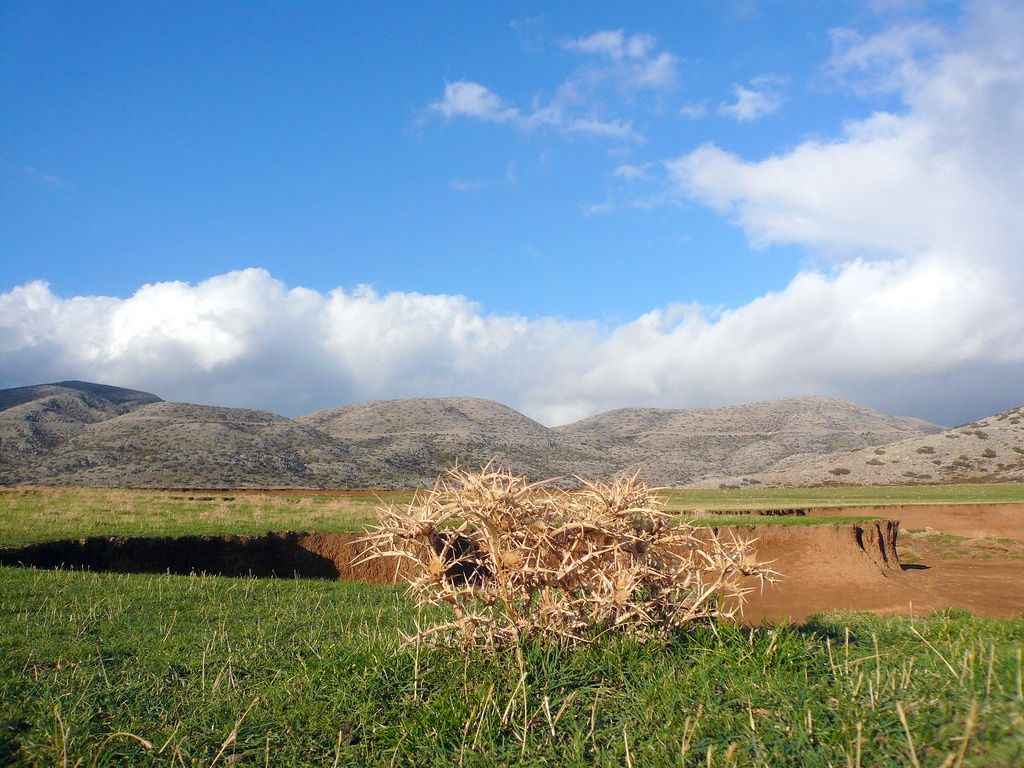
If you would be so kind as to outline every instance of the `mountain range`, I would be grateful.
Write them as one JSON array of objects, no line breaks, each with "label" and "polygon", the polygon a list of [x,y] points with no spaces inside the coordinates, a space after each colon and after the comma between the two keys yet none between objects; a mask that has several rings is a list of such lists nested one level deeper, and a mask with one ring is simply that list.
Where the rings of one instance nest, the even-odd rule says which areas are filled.
[{"label": "mountain range", "polygon": [[[471,467],[494,459],[534,478],[604,477],[636,469],[651,484],[668,486],[770,483],[952,481],[976,472],[1006,480],[1022,470],[1015,437],[1021,435],[1019,411],[963,427],[953,439],[938,426],[917,419],[887,415],[861,405],[831,398],[811,396],[705,409],[622,408],[551,429],[498,402],[470,397],[385,400],[322,410],[292,419],[264,411],[168,402],[150,393],[85,382],[65,382],[0,390],[0,484],[25,484],[165,487],[414,487],[428,484],[452,462]],[[956,439],[965,457],[948,455]],[[886,464],[871,462],[886,455]],[[934,453],[916,451],[930,446]]]}]

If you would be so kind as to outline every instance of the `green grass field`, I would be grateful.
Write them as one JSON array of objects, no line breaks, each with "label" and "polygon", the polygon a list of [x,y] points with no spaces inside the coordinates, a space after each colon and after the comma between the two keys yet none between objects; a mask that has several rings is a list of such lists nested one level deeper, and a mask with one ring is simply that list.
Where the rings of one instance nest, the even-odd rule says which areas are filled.
[{"label": "green grass field", "polygon": [[823,506],[846,506],[896,504],[918,504],[1011,503],[1024,503],[1024,484],[1018,483],[992,484],[917,485],[895,486],[850,486],[795,488],[687,489],[674,489],[666,492],[668,507],[674,510],[707,509],[707,510]]},{"label": "green grass field", "polygon": [[248,492],[214,492],[71,488],[43,488],[39,489],[0,489],[0,546],[11,546],[43,540],[84,538],[90,536],[165,536],[205,534],[258,534],[273,530],[305,530],[338,531],[361,530],[374,519],[374,509],[382,502],[410,501],[413,493],[381,491],[378,495],[267,494]]},{"label": "green grass field", "polygon": [[[275,494],[246,491],[167,491],[77,488],[0,488],[0,546],[12,546],[43,540],[109,535],[124,536],[166,536],[196,534],[258,534],[273,530],[311,530],[334,531],[361,530],[374,519],[373,510],[382,502],[401,503],[412,499],[412,491],[383,491],[367,494],[329,494],[294,492]],[[860,519],[855,513],[846,518],[753,518],[714,516],[714,511],[817,506],[846,506],[917,503],[980,503],[1011,502],[1024,503],[1024,484],[968,484],[944,486],[844,487],[828,488],[677,490],[664,492],[667,509],[689,519],[694,512],[705,513],[695,519],[701,524],[812,524]]]},{"label": "green grass field", "polygon": [[514,654],[399,648],[395,630],[411,630],[414,616],[400,589],[327,582],[71,573],[2,569],[0,654],[0,762],[18,765],[525,765],[902,766],[914,764],[898,708],[904,711],[916,760],[931,767],[965,747],[965,766],[1019,766],[1024,757],[1020,682],[1024,621],[989,621],[945,613],[914,621],[844,616],[820,619],[804,627],[750,630],[729,625],[704,627],[664,644],[609,640],[578,650],[527,648],[523,687]]},{"label": "green grass field", "polygon": [[[723,623],[698,627],[662,643],[607,638],[584,648],[528,647],[522,671],[512,650],[493,653],[401,647],[398,631],[411,631],[417,616],[400,588],[337,582],[75,573],[0,567],[0,765],[37,766],[391,766],[588,766],[1017,766],[1024,765],[1024,694],[1021,689],[1024,619],[984,620],[954,611],[911,620],[840,614],[819,617],[803,626],[751,629]],[[48,489],[30,493],[0,492],[0,544],[99,534],[245,533],[279,529],[352,530],[371,518],[374,500],[361,497],[239,495],[228,503],[218,494]],[[987,500],[998,500],[998,487],[969,486]],[[742,499],[722,493],[720,508],[740,508]],[[773,505],[801,506],[791,498]]]}]

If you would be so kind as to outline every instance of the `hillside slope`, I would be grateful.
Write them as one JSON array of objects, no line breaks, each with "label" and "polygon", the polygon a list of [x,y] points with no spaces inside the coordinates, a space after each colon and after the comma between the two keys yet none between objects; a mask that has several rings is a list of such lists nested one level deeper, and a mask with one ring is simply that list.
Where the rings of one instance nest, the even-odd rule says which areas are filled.
[{"label": "hillside slope", "polygon": [[110,386],[76,381],[56,383],[0,390],[0,473],[22,463],[36,459],[93,424],[125,414],[145,405],[162,402],[160,398],[153,394]]},{"label": "hillside slope", "polygon": [[534,478],[606,477],[636,469],[651,484],[670,486],[779,470],[823,455],[930,435],[940,428],[919,420],[890,416],[853,403],[821,397],[807,397],[700,410],[621,409],[551,429],[498,402],[470,397],[378,401],[324,410],[291,419],[263,411],[165,402],[153,394],[78,381],[0,391],[0,484],[14,483],[192,487],[405,487],[426,485],[453,462],[476,467],[494,459]]},{"label": "hillside slope", "polygon": [[376,401],[324,410],[298,417],[296,421],[350,444],[365,462],[390,462],[422,484],[431,483],[439,472],[456,461],[465,466],[477,466],[495,460],[538,479],[584,472],[608,472],[612,466],[598,455],[579,450],[572,441],[507,406],[490,400],[468,397],[452,397]]},{"label": "hillside slope", "polygon": [[831,483],[878,485],[916,483],[999,481],[1024,481],[1024,407],[1009,410],[987,418],[930,435],[911,438],[876,447],[835,453],[781,466],[772,471],[721,479],[726,484],[752,484],[803,486]]},{"label": "hillside slope", "polygon": [[29,483],[66,485],[216,487],[331,487],[412,482],[389,463],[352,460],[349,445],[284,417],[260,411],[165,402],[151,394],[73,382],[0,391],[0,404],[14,403],[0,412],[0,484]]},{"label": "hillside slope", "polygon": [[679,486],[699,479],[769,470],[781,462],[849,449],[873,446],[941,431],[938,426],[916,419],[888,415],[852,402],[823,397],[809,396],[714,408],[685,410],[657,409],[619,409],[555,429],[557,433],[587,449],[609,457],[614,465],[643,467],[653,483]]}]

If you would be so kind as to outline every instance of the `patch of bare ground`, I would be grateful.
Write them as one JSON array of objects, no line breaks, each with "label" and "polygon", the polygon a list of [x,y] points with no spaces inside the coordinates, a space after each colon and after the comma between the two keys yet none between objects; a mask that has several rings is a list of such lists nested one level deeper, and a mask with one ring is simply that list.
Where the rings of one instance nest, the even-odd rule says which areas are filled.
[{"label": "patch of bare ground", "polygon": [[856,579],[847,573],[816,570],[812,564],[804,564],[798,548],[783,549],[777,569],[791,577],[752,599],[745,616],[750,620],[802,619],[816,611],[842,609],[911,616],[942,608],[964,608],[979,616],[1006,617],[1024,614],[1024,560],[1019,556],[1024,535],[1024,504],[976,504],[972,505],[908,505],[875,507],[813,508],[809,513],[816,516],[874,514],[899,520],[901,564],[899,571],[858,572]]}]

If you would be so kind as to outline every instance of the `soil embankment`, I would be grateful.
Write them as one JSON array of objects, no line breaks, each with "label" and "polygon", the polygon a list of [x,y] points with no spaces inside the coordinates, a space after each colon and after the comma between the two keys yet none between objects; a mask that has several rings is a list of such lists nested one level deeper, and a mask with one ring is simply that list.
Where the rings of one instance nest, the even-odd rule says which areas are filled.
[{"label": "soil embankment", "polygon": [[904,530],[922,530],[930,528],[946,534],[971,538],[1003,538],[1024,541],[1024,503],[980,503],[976,504],[929,504],[833,507],[816,507],[808,509],[808,514],[817,517],[848,516],[877,516],[889,519],[899,520]]},{"label": "soil embankment", "polygon": [[834,609],[857,610],[874,610],[888,608],[898,603],[904,587],[903,572],[897,549],[899,523],[890,519],[832,525],[802,526],[732,526],[720,531],[718,535],[734,535],[756,539],[755,550],[759,560],[768,561],[781,576],[777,582],[763,586],[752,581],[744,612],[745,620],[754,623],[787,619],[802,620],[814,612]]},{"label": "soil embankment", "polygon": [[[770,562],[782,579],[761,589],[754,583],[745,608],[746,622],[791,620],[799,621],[818,611],[856,610],[905,615],[958,606],[984,616],[1011,616],[1024,614],[1024,560],[932,560],[901,564],[897,547],[898,521],[881,520],[831,525],[805,526],[754,525],[718,527],[717,534],[756,539],[757,559]],[[0,565],[138,572],[203,573],[236,576],[362,580],[371,583],[395,583],[403,574],[396,559],[363,562],[365,546],[359,533],[294,532],[247,536],[194,536],[171,538],[136,538],[106,537],[41,543],[18,548],[0,549]]]},{"label": "soil embankment", "polygon": [[85,539],[44,542],[17,548],[0,549],[0,565],[66,568],[133,573],[204,573],[212,575],[360,580],[372,583],[393,583],[399,575],[397,560],[362,561],[366,547],[361,540],[364,534],[341,532],[273,532],[264,535],[246,536],[122,537],[93,537]]},{"label": "soil embankment", "polygon": [[[856,558],[834,556],[828,547],[823,549],[815,540],[820,534],[787,539],[787,532],[798,529],[787,526],[764,534],[757,551],[760,557],[777,560],[775,566],[786,578],[751,596],[745,611],[747,621],[790,619],[801,620],[815,612],[829,610],[856,610],[887,614],[912,615],[945,608],[964,608],[979,616],[1002,617],[1024,615],[1024,559],[999,556],[999,547],[985,547],[976,551],[984,557],[934,551],[921,558],[897,560],[898,568],[886,567],[875,557],[873,545],[864,549],[878,567],[873,573],[861,558],[859,568],[849,566]],[[993,503],[956,505],[938,504],[831,507],[809,508],[805,514],[817,517],[878,516],[897,521],[890,543],[895,550],[897,531],[926,531],[967,538],[979,545],[991,545],[996,538],[1024,541],[1024,504]],[[809,530],[841,529],[845,526],[815,526]],[[769,527],[758,526],[764,533]]]}]

